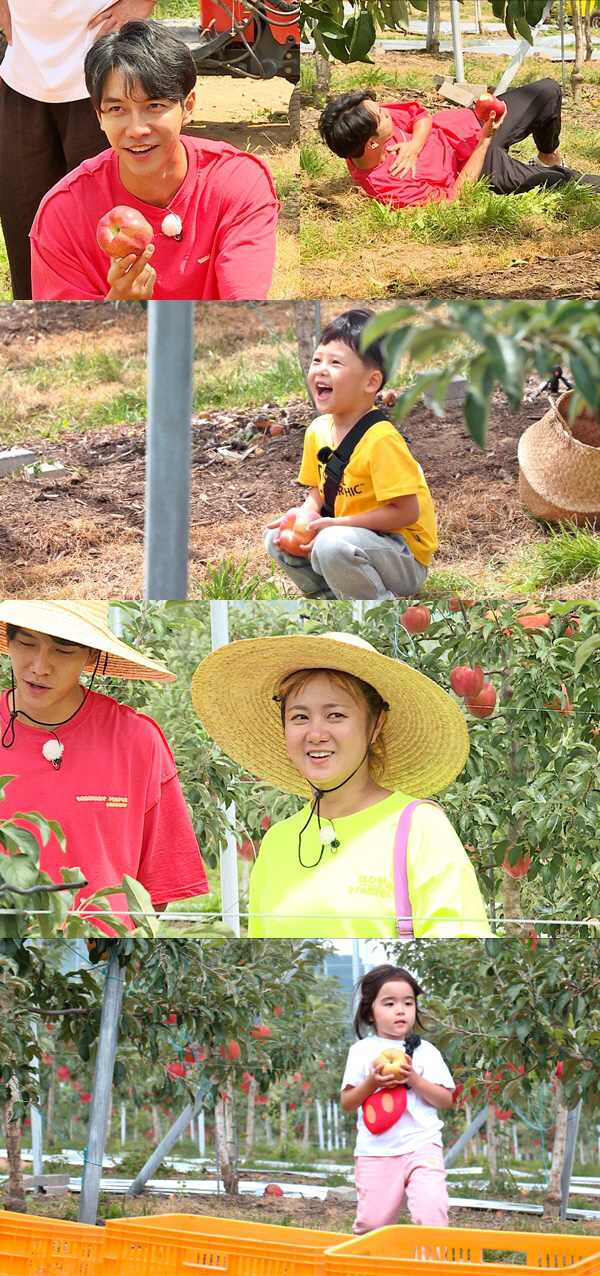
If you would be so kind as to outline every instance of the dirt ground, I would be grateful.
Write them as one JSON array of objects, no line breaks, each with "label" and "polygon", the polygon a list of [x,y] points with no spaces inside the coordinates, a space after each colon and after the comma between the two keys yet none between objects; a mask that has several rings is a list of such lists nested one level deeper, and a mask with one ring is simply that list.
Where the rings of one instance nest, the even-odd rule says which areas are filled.
[{"label": "dirt ground", "polygon": [[[37,439],[36,448],[46,461],[60,461],[65,470],[46,477],[13,476],[0,480],[0,592],[3,596],[140,597],[143,587],[145,421],[60,436],[56,442]],[[273,401],[262,410],[234,409],[207,410],[194,417],[190,554],[191,596],[197,596],[208,566],[229,555],[268,578],[271,566],[262,546],[262,528],[298,498],[296,482],[305,427],[314,413],[306,400],[298,399],[283,406]],[[441,421],[420,404],[403,424],[403,431],[430,484],[438,515],[440,546],[434,568],[481,579],[487,571],[492,590],[493,572],[545,533],[521,506],[518,494],[517,440],[524,429],[547,410],[543,396],[514,413],[499,394],[495,398],[487,452],[481,452],[467,434],[458,408]],[[0,307],[0,349],[7,346],[14,360],[34,348],[42,359],[47,342],[54,352],[71,344],[74,330],[89,329],[91,342],[99,322],[107,324],[104,305],[49,305]],[[228,342],[256,339],[263,321],[242,305],[227,309]],[[129,310],[111,311],[111,328],[101,333],[103,343],[139,339],[140,315]],[[197,329],[208,343],[212,325],[220,334],[218,307],[198,308]],[[557,597],[599,598],[600,581],[555,590]],[[284,434],[274,438],[257,426],[249,441],[246,428],[261,418],[284,423]],[[27,443],[27,422],[20,443]],[[271,322],[278,322],[274,310],[269,310]]]},{"label": "dirt ground", "polygon": [[192,124],[185,131],[194,135],[227,142],[240,148],[266,157],[279,147],[292,145],[288,115],[289,103],[294,86],[281,78],[275,77],[267,81],[240,80],[227,76],[198,76],[196,93],[197,97]]},{"label": "dirt ground", "polygon": [[[203,1214],[217,1217],[249,1220],[273,1224],[350,1233],[355,1214],[355,1203],[348,1201],[324,1201],[267,1197],[196,1195],[189,1197],[179,1195],[163,1196],[150,1195],[137,1200],[123,1199],[123,1207],[125,1216],[172,1213]],[[508,1213],[497,1210],[472,1210],[451,1206],[448,1225],[455,1228],[532,1231],[540,1233],[571,1232],[600,1236],[600,1223],[592,1221],[560,1222],[534,1215]],[[51,1217],[72,1218],[78,1197],[66,1197],[40,1204],[37,1200],[31,1212]],[[100,1200],[99,1221],[102,1226],[102,1216],[114,1217],[114,1206],[121,1198],[105,1195]],[[410,1224],[410,1217],[404,1207],[399,1219],[399,1223]]]},{"label": "dirt ground", "polygon": [[[489,299],[600,297],[600,276],[597,229],[575,233],[549,222],[547,230],[517,241],[502,233],[483,235],[479,242],[470,237],[465,243],[420,243],[399,229],[378,231],[377,242],[367,242],[344,254],[322,252],[317,263],[302,263],[303,295],[310,298],[348,298],[357,294],[384,297],[452,299],[463,297]],[[328,243],[335,246],[335,223],[351,220],[361,208],[365,198],[344,175],[336,179],[315,177],[305,184],[312,210],[322,214],[328,226]],[[409,89],[401,96],[418,100],[431,113],[447,105],[433,88],[433,75],[449,71],[447,54],[437,58],[420,53],[386,53],[376,49],[370,57],[381,72],[430,74],[432,88],[425,92]],[[596,130],[598,114],[598,87],[592,83],[584,89],[583,103],[577,110],[566,97],[562,116],[579,130]],[[307,104],[302,113],[302,137],[306,143],[316,138],[320,111]],[[381,101],[392,101],[398,94],[384,86],[377,91]],[[539,77],[552,73],[552,64],[540,59]],[[519,158],[528,159],[529,152],[518,150]],[[590,171],[599,169],[597,159]]]}]

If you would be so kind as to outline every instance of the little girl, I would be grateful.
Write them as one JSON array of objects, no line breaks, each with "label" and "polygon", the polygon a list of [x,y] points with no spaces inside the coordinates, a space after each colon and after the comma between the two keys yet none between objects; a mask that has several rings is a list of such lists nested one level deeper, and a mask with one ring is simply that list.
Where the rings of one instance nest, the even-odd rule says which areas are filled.
[{"label": "little girl", "polygon": [[[442,1124],[435,1109],[451,1107],[455,1082],[438,1050],[413,1032],[415,1023],[422,1028],[416,999],[423,991],[411,974],[402,968],[384,964],[368,972],[359,983],[360,998],[353,1025],[358,1041],[350,1049],[342,1084],[341,1105],[346,1112],[358,1111],[355,1178],[359,1205],[353,1231],[357,1235],[396,1223],[405,1192],[412,1221],[414,1225],[448,1226],[448,1202],[441,1136]],[[372,1134],[363,1120],[362,1105],[376,1090],[392,1088],[401,1084],[408,1086],[406,1108],[401,1117],[383,1133]],[[398,1079],[383,1076],[376,1058],[391,1047],[401,1048],[409,1057]],[[373,1026],[375,1035],[363,1036],[363,1029]]]}]

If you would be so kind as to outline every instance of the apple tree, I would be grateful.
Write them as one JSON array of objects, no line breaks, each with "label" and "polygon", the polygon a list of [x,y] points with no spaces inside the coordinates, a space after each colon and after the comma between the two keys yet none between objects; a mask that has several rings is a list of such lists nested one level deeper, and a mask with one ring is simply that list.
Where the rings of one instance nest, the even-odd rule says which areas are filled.
[{"label": "apple tree", "polygon": [[460,941],[425,941],[385,945],[393,959],[413,972],[425,987],[424,1007],[431,1038],[444,1055],[461,1088],[460,1100],[470,1096],[502,1116],[506,1111],[522,1109],[541,1086],[554,1087],[555,1129],[553,1162],[544,1210],[556,1216],[560,1203],[560,1178],[563,1162],[567,1112],[581,1100],[589,1116],[600,1111],[600,1054],[597,1047],[600,1028],[600,940],[572,937],[567,940],[526,939],[516,943],[493,939],[465,944]]},{"label": "apple tree", "polygon": [[546,380],[558,364],[568,365],[576,388],[572,409],[575,415],[585,402],[600,413],[600,308],[592,301],[569,300],[541,302],[531,301],[489,302],[466,301],[430,302],[423,307],[406,301],[377,315],[364,330],[363,347],[384,333],[390,375],[401,369],[409,382],[396,403],[396,419],[403,420],[426,392],[440,416],[450,380],[459,373],[467,377],[468,387],[463,412],[466,427],[480,447],[484,447],[494,388],[502,388],[515,412],[523,401],[526,375],[535,372]]}]

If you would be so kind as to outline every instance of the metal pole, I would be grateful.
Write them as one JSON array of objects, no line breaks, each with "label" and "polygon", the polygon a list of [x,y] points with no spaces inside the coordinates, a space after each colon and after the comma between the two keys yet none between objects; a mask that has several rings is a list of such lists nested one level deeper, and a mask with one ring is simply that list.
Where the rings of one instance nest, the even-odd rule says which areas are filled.
[{"label": "metal pole", "polygon": [[205,1116],[204,1111],[202,1110],[197,1113],[198,1119],[198,1144],[200,1157],[204,1158],[206,1154]]},{"label": "metal pole", "polygon": [[565,1153],[561,1181],[561,1200],[560,1217],[562,1221],[566,1219],[573,1166],[575,1155],[577,1137],[582,1107],[582,1099],[575,1108],[568,1113],[565,1147]]},{"label": "metal pole", "polygon": [[487,1109],[485,1106],[473,1120],[467,1129],[451,1147],[449,1148],[444,1157],[444,1163],[445,1169],[454,1163],[464,1148],[477,1131],[487,1122]]},{"label": "metal pole", "polygon": [[[233,833],[227,833],[225,850],[221,852],[220,865],[222,908],[222,920],[233,929],[236,937],[240,937],[239,890],[236,840]],[[212,650],[229,643],[228,612],[228,601],[211,601],[210,606]],[[230,826],[235,829],[236,813],[235,803],[227,807],[227,816]]]},{"label": "metal pole", "polygon": [[321,303],[320,301],[315,301],[315,329],[316,345],[318,346],[320,342],[322,330]]},{"label": "metal pole", "polygon": [[[504,93],[511,83],[520,66],[526,57],[534,51],[534,46],[529,43],[524,37],[521,41],[517,50],[497,85],[495,91],[496,95]],[[553,0],[547,0],[539,24],[534,28],[532,33],[534,37],[537,32],[541,27],[544,20],[552,6]]]},{"label": "metal pole", "polygon": [[176,1120],[158,1146],[153,1152],[127,1192],[127,1196],[135,1196],[142,1193],[147,1182],[169,1152],[181,1134],[189,1124],[192,1117],[196,1116],[204,1103],[209,1087],[203,1085],[197,1090],[193,1104],[188,1104]]},{"label": "metal pole", "polygon": [[187,599],[189,543],[189,519],[191,468],[191,420],[193,399],[194,302],[149,301],[148,309],[148,411],[146,470],[145,571],[145,599]]},{"label": "metal pole", "polygon": [[339,1138],[338,1115],[338,1109],[337,1104],[333,1104],[333,1113],[334,1135],[334,1139],[335,1149],[339,1151]]},{"label": "metal pole", "polygon": [[[31,1131],[32,1139],[33,1176],[43,1176],[43,1135],[41,1111],[31,1103],[30,1108]],[[39,1055],[32,1062],[33,1069],[39,1087]],[[38,1026],[37,1021],[33,1020],[32,1025],[34,1036],[38,1041]],[[40,1192],[39,1186],[35,1191],[36,1195]]]},{"label": "metal pole", "polygon": [[125,1145],[126,1141],[126,1105],[123,1101],[121,1104],[121,1146]]},{"label": "metal pole", "polygon": [[331,1109],[332,1107],[331,1102],[328,1102],[327,1107],[327,1150],[330,1151],[332,1150],[332,1118]]},{"label": "metal pole", "polygon": [[[323,1108],[320,1100],[316,1100],[316,1105],[319,1146],[321,1151],[324,1151],[325,1147],[323,1116]],[[599,1139],[599,1152],[600,1150],[600,1137]]]},{"label": "metal pole", "polygon": [[450,10],[452,39],[454,58],[454,66],[455,78],[457,82],[463,83],[465,79],[460,20],[460,5],[459,0],[450,0]]},{"label": "metal pole", "polygon": [[124,970],[114,956],[107,967],[96,1063],[93,1085],[87,1146],[83,1168],[78,1220],[83,1223],[95,1224],[102,1171],[103,1158],[111,1107],[113,1075],[124,986]]}]

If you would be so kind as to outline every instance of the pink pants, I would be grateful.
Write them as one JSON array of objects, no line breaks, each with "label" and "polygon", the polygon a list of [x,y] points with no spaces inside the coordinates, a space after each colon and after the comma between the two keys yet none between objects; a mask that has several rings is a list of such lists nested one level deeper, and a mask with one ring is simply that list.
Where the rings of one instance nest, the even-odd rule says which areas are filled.
[{"label": "pink pants", "polygon": [[353,1234],[360,1235],[382,1227],[396,1224],[405,1193],[413,1225],[448,1226],[448,1199],[442,1147],[429,1142],[411,1152],[395,1156],[358,1156],[355,1161],[355,1178],[358,1195],[357,1215],[353,1227]]}]

